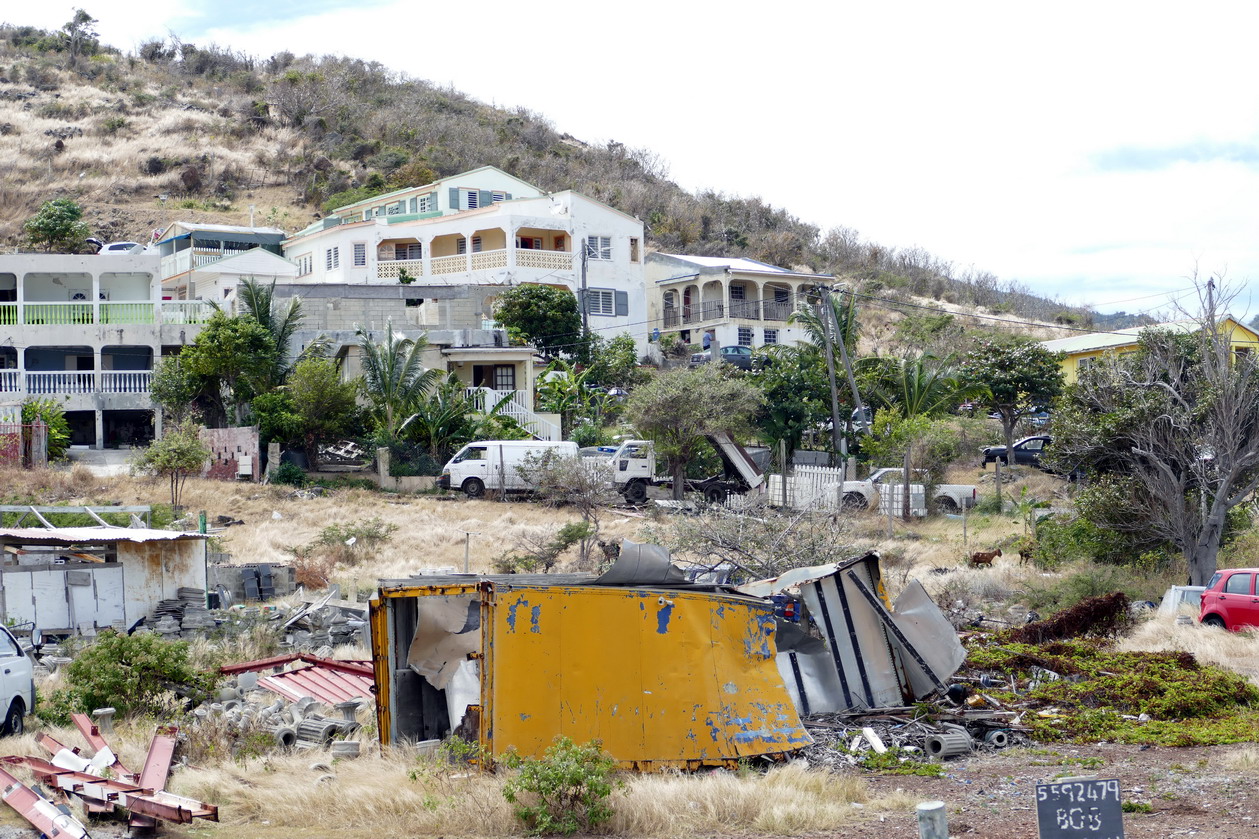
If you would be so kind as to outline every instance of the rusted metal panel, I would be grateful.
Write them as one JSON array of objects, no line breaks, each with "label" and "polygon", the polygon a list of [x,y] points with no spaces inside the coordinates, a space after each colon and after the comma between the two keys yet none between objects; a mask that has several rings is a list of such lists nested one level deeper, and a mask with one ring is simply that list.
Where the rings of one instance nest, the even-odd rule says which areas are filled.
[{"label": "rusted metal panel", "polygon": [[0,528],[0,542],[9,543],[72,545],[79,543],[94,543],[99,544],[188,541],[206,540],[206,534],[143,528],[97,527],[42,528]]},{"label": "rusted metal panel", "polygon": [[71,816],[61,811],[51,802],[41,797],[20,782],[7,771],[0,769],[0,797],[45,836],[57,839],[82,839],[87,836],[86,828]]}]

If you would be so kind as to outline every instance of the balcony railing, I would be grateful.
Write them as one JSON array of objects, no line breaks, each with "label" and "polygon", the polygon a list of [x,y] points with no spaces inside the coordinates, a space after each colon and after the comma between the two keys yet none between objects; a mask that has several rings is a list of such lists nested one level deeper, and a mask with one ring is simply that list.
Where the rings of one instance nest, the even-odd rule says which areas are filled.
[{"label": "balcony railing", "polygon": [[530,406],[531,400],[527,391],[496,390],[489,388],[466,388],[465,393],[475,410],[482,413],[487,413],[503,403],[499,411],[501,415],[510,417],[538,439],[556,441],[562,439],[560,426],[537,415]]},{"label": "balcony railing", "polygon": [[[497,249],[488,251],[433,257],[429,259],[427,272],[423,260],[377,260],[376,279],[381,280],[397,280],[404,268],[410,277],[420,277],[493,270],[508,267],[511,249]],[[515,263],[518,268],[552,271],[566,271],[572,269],[574,253],[563,251],[549,251],[518,248],[514,250]]]},{"label": "balcony railing", "polygon": [[152,371],[101,371],[100,393],[149,393],[152,376]]},{"label": "balcony railing", "polygon": [[168,324],[202,324],[208,322],[215,309],[208,302],[197,300],[189,301],[161,301],[162,322]]},{"label": "balcony railing", "polygon": [[787,302],[765,301],[763,304],[763,316],[766,321],[786,321],[793,312],[792,304]]},{"label": "balcony railing", "polygon": [[18,324],[18,308],[16,303],[5,303],[0,305],[0,325],[7,326],[14,326]]},{"label": "balcony railing", "polygon": [[684,309],[683,321],[688,324],[720,319],[724,318],[724,304],[718,301],[707,301]]},{"label": "balcony railing", "polygon": [[119,302],[115,303],[101,302],[100,307],[100,324],[153,324],[156,317],[155,308],[151,302]]},{"label": "balcony railing", "polygon": [[731,318],[751,319],[756,320],[760,319],[760,301],[752,300],[732,300],[730,304]]},{"label": "balcony railing", "polygon": [[95,372],[91,371],[68,371],[64,372],[26,373],[26,392],[35,395],[62,394],[88,394],[96,392]]},{"label": "balcony railing", "polygon": [[675,308],[665,309],[663,316],[663,324],[665,328],[670,328],[677,327],[681,320],[680,312]]},{"label": "balcony railing", "polygon": [[4,370],[0,372],[0,392],[19,392],[21,384],[19,373],[17,370]]},{"label": "balcony railing", "polygon": [[95,322],[92,302],[31,303],[24,303],[24,323],[28,325],[89,325]]}]

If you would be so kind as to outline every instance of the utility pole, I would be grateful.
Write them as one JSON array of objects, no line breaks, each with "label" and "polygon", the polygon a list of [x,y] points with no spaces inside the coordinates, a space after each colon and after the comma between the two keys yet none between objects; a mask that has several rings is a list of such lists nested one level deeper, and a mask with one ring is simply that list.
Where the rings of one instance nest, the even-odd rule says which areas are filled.
[{"label": "utility pole", "polygon": [[581,247],[581,291],[579,303],[580,303],[583,332],[583,340],[589,336],[588,313],[587,286],[588,241],[588,237],[583,237]]},{"label": "utility pole", "polygon": [[[832,289],[828,286],[821,286],[825,307],[824,315],[827,323],[833,324],[835,332],[838,336],[841,359],[845,369],[847,381],[852,395],[856,414],[860,422],[865,422],[865,410],[857,388],[851,362],[846,349],[846,341],[841,333],[831,296]],[[827,359],[832,399],[833,423],[837,423],[838,411],[838,398],[833,363],[832,341],[829,327],[823,330],[827,337]],[[847,479],[846,439],[843,446],[844,461],[841,465],[843,470],[842,478]],[[836,444],[837,451],[842,447]]]}]

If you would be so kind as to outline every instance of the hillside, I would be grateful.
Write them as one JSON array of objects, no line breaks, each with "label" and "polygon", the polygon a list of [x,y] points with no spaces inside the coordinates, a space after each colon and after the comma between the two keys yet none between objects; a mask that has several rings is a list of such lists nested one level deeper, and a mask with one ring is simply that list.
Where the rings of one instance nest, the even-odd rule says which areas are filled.
[{"label": "hillside", "polygon": [[869,242],[849,228],[822,230],[758,199],[713,192],[688,193],[669,180],[661,154],[612,143],[599,147],[555,130],[545,117],[525,110],[493,108],[454,90],[400,75],[381,65],[346,57],[277,54],[264,59],[178,40],[149,41],[131,56],[87,38],[72,45],[66,34],[0,23],[0,244],[20,246],[21,224],[46,199],[69,196],[83,204],[94,233],[103,239],[144,241],[172,219],[239,224],[254,222],[299,229],[348,194],[354,199],[491,164],[549,190],[573,188],[644,220],[650,243],[662,251],[737,256],[844,276],[875,296],[896,298],[901,294],[1073,325],[1127,326],[1133,318],[1098,315],[1037,296],[1021,285],[972,268],[961,270],[919,248],[900,248]]}]

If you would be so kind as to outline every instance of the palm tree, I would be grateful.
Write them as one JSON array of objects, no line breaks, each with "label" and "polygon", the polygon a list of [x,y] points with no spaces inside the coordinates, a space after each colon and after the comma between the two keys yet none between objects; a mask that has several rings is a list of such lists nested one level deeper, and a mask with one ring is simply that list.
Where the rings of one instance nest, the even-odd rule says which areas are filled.
[{"label": "palm tree", "polygon": [[404,421],[421,402],[426,392],[443,379],[442,371],[435,369],[426,370],[422,363],[422,356],[428,345],[426,337],[406,338],[394,332],[391,320],[386,325],[383,344],[374,342],[369,333],[358,330],[364,396],[373,404],[378,426],[390,440],[396,439]]},{"label": "palm tree", "polygon": [[[829,298],[834,317],[833,323],[838,324],[838,337],[842,336],[845,346],[850,353],[855,351],[858,332],[858,325],[856,317],[856,296],[850,293],[840,292],[831,294]],[[798,310],[789,316],[788,323],[793,324],[798,323],[805,331],[811,343],[822,352],[826,346],[825,336],[828,326],[824,318],[825,301],[816,306]]]},{"label": "palm tree", "polygon": [[296,296],[289,298],[287,305],[278,308],[275,302],[275,282],[265,286],[251,277],[245,280],[239,288],[239,299],[244,315],[252,318],[269,333],[276,347],[274,368],[269,372],[269,387],[278,387],[286,380],[297,362],[310,355],[322,353],[325,345],[321,339],[314,342],[295,358],[289,358],[290,346],[294,335],[304,319],[301,300]]},{"label": "palm tree", "polygon": [[867,389],[867,399],[875,409],[892,409],[904,417],[936,415],[950,411],[960,402],[979,393],[982,387],[964,379],[949,359],[940,359],[928,354],[913,357],[874,357],[862,359],[859,363],[864,375],[873,385]]}]

